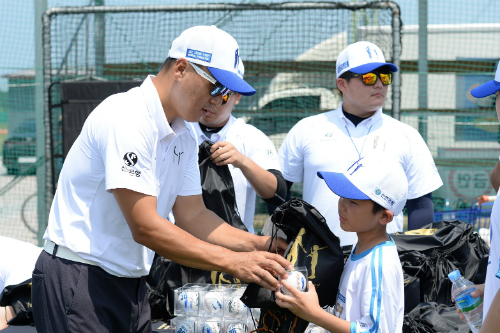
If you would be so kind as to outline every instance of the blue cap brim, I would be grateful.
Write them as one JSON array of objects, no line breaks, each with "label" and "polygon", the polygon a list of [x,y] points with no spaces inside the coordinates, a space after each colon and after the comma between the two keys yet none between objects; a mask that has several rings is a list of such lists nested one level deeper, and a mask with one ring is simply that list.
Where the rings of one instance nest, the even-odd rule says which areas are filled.
[{"label": "blue cap brim", "polygon": [[339,196],[344,198],[358,200],[370,200],[370,198],[357,188],[343,173],[339,173],[319,171],[317,174],[319,178],[323,179],[332,192],[333,192]]},{"label": "blue cap brim", "polygon": [[211,67],[207,67],[210,72],[216,80],[229,89],[242,95],[246,96],[250,96],[256,94],[256,90],[245,81],[236,74],[228,71],[215,68]]},{"label": "blue cap brim", "polygon": [[396,72],[399,70],[398,69],[394,64],[390,63],[385,63],[373,62],[375,63],[370,63],[349,69],[349,71],[354,73],[357,74],[363,74],[368,73],[380,67],[385,66],[389,67],[391,72]]},{"label": "blue cap brim", "polygon": [[500,82],[493,80],[492,80],[488,82],[471,90],[471,95],[476,98],[483,98],[495,93],[499,90],[500,90]]}]

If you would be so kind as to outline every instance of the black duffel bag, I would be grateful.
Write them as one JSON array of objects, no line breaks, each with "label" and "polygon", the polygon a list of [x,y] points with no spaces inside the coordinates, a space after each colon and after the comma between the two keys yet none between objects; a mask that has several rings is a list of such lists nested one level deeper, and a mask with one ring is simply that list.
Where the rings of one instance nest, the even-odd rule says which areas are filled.
[{"label": "black duffel bag", "polygon": [[[451,282],[448,278],[448,274],[455,269],[459,269],[463,276],[474,283],[479,284],[484,283],[489,252],[488,246],[473,229],[472,225],[457,220],[455,221],[443,221],[429,224],[420,229],[406,232],[402,234],[395,234],[391,235],[397,246],[403,272],[409,276],[405,287],[411,284],[414,291],[416,287],[411,279],[419,279],[420,285],[420,302],[437,302],[452,306],[451,295]],[[405,314],[413,309],[405,306]]]},{"label": "black duffel bag", "polygon": [[[308,270],[309,278],[315,285],[321,307],[333,306],[336,299],[339,284],[344,265],[344,258],[339,239],[329,229],[324,218],[313,206],[298,198],[293,198],[277,208],[272,216],[273,225],[285,233],[289,244],[284,255],[295,267],[305,266]],[[261,308],[261,316],[259,322],[259,329],[276,333],[301,333],[306,329],[308,322],[299,318],[287,309],[280,308],[275,302],[275,293],[256,284],[250,283],[241,299],[249,308]]]},{"label": "black duffel bag", "polygon": [[415,307],[409,314],[405,315],[403,325],[403,333],[444,333],[457,332],[466,333],[470,332],[469,326],[465,320],[461,320],[459,315],[456,311],[456,307],[434,302],[424,302]]},{"label": "black duffel bag", "polygon": [[33,315],[32,311],[31,294],[32,279],[31,278],[23,282],[15,285],[10,285],[5,287],[0,301],[0,307],[12,306],[15,316],[7,322],[8,325],[15,326],[34,325]]}]

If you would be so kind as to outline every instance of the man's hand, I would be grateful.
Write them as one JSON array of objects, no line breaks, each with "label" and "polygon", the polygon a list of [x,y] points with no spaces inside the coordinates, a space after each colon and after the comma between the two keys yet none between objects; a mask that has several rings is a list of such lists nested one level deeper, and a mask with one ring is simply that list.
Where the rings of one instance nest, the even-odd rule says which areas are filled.
[{"label": "man's hand", "polygon": [[221,166],[229,164],[232,164],[234,167],[239,168],[246,162],[247,157],[242,154],[229,142],[224,142],[220,141],[211,146],[210,150],[211,154],[210,158],[217,166]]},{"label": "man's hand", "polygon": [[255,251],[251,252],[243,252],[235,253],[233,258],[229,261],[232,263],[229,273],[246,282],[254,282],[270,290],[275,290],[279,287],[279,283],[276,278],[279,275],[286,278],[287,274],[284,268],[291,270],[292,268],[291,263],[281,256],[280,255],[261,251]]},{"label": "man's hand", "polygon": [[313,283],[309,280],[308,292],[300,292],[282,278],[281,283],[292,295],[284,295],[279,290],[275,292],[276,298],[276,302],[280,307],[288,309],[296,315],[310,322],[314,322],[314,314],[324,310],[319,305],[318,296]]},{"label": "man's hand", "polygon": [[[479,297],[483,298],[484,294],[484,292],[485,284],[478,284],[480,285],[475,285],[473,286],[477,289],[470,294],[470,295],[475,298]],[[456,310],[460,315],[461,320],[464,320],[465,318],[461,311],[459,309],[457,304],[456,306]],[[452,301],[454,302],[454,300],[452,297]]]}]

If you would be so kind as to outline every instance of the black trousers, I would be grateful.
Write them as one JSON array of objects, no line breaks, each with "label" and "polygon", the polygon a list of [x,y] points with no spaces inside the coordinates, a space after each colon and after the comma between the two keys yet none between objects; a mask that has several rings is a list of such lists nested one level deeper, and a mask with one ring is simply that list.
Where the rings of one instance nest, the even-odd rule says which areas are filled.
[{"label": "black trousers", "polygon": [[151,322],[150,307],[148,301],[145,277],[139,278],[122,278],[111,275],[99,267],[80,263],[56,257],[42,250],[33,271],[32,290],[32,298],[33,312],[36,328],[39,333],[58,333],[69,332],[94,333],[99,332],[130,333],[151,333]]}]

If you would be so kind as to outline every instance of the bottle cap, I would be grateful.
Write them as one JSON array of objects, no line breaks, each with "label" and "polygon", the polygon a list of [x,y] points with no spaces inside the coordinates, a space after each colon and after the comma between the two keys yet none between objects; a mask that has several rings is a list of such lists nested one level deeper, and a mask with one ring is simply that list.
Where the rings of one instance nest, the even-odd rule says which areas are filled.
[{"label": "bottle cap", "polygon": [[453,282],[454,282],[459,279],[461,278],[461,274],[459,270],[456,270],[452,271],[452,272],[448,274],[449,279]]}]

